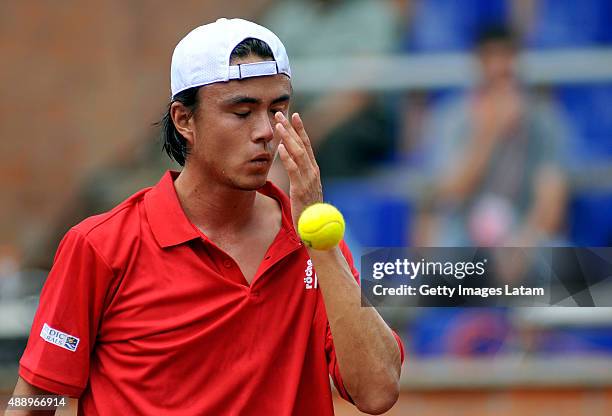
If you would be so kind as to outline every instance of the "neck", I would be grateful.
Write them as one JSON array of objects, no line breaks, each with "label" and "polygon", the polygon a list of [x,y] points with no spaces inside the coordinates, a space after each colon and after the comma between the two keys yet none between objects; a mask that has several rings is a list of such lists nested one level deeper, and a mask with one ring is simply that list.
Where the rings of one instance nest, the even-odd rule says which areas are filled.
[{"label": "neck", "polygon": [[233,189],[228,186],[195,174],[186,167],[176,179],[174,184],[179,200],[184,211],[189,220],[206,234],[213,234],[219,232],[229,232],[242,229],[252,220],[258,192]]},{"label": "neck", "polygon": [[490,91],[509,90],[516,89],[519,83],[513,78],[500,78],[498,79],[493,79],[485,81],[482,85],[482,89],[486,91]]}]

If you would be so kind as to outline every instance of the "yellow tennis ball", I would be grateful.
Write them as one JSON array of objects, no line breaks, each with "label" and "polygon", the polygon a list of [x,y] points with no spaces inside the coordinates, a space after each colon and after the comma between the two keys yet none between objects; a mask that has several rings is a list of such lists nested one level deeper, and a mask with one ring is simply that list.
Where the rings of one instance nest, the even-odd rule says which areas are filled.
[{"label": "yellow tennis ball", "polygon": [[331,204],[323,203],[317,203],[310,206],[303,211],[298,221],[298,232],[302,241],[308,246],[318,250],[328,250],[336,246],[342,240],[345,229],[345,224],[344,219],[340,211]]}]

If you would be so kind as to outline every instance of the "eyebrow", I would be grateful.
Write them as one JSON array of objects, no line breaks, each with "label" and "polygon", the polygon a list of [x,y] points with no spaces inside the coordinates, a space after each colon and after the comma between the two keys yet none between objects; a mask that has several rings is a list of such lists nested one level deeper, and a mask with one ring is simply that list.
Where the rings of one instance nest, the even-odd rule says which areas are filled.
[{"label": "eyebrow", "polygon": [[[228,99],[223,103],[229,106],[243,104],[261,104],[262,100],[261,99],[248,96],[238,96]],[[289,101],[291,95],[287,94],[284,94],[273,100],[271,104],[277,104],[281,102]]]}]

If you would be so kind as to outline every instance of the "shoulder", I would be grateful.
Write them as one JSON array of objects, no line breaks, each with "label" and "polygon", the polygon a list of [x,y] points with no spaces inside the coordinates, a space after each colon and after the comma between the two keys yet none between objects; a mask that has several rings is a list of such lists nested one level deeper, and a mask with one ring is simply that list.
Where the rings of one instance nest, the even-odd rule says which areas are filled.
[{"label": "shoulder", "polygon": [[91,239],[97,239],[101,236],[107,236],[109,233],[114,234],[120,231],[125,231],[125,228],[130,228],[131,220],[138,220],[138,205],[142,203],[144,196],[151,188],[146,188],[134,194],[119,204],[109,211],[88,217],[73,227],[74,230]]},{"label": "shoulder", "polygon": [[536,120],[557,120],[563,116],[563,111],[559,105],[548,96],[543,94],[527,93],[526,95],[527,115]]}]

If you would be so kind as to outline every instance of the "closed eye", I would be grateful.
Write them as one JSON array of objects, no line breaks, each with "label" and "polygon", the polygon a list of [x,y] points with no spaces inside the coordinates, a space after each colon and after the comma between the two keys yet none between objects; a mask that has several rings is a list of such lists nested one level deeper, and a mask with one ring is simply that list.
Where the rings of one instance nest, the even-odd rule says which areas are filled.
[{"label": "closed eye", "polygon": [[235,115],[241,118],[245,118],[249,116],[251,112],[249,111],[245,112],[234,112]]}]

